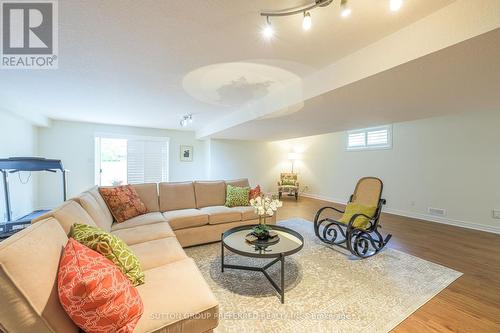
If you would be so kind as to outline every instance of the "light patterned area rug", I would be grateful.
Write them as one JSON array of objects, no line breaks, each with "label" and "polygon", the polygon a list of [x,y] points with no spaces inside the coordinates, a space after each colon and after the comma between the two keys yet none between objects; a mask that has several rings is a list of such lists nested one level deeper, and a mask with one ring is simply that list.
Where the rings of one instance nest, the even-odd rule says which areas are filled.
[{"label": "light patterned area rug", "polygon": [[[462,273],[392,249],[386,249],[375,256],[364,260],[357,259],[330,248],[315,237],[312,223],[297,217],[278,224],[295,230],[302,234],[305,242],[303,249],[297,253],[286,258],[285,268],[286,272],[285,281],[286,285],[285,304],[281,304],[277,294],[262,273],[247,271],[227,269],[222,274],[220,267],[220,243],[187,248],[186,252],[194,259],[220,303],[220,323],[217,332],[388,332],[412,313],[459,277]],[[242,257],[225,250],[227,263],[262,266],[270,260]],[[279,262],[267,271],[279,283]]]}]

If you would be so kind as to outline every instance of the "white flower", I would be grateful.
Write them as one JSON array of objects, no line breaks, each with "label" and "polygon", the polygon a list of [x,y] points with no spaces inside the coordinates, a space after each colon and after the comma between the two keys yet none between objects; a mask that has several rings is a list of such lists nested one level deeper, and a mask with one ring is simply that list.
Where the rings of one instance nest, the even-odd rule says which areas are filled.
[{"label": "white flower", "polygon": [[268,215],[269,216],[273,216],[275,211],[277,211],[278,208],[282,206],[282,202],[278,200],[268,196],[260,196],[258,197],[250,200],[250,204],[254,209],[255,213],[259,215],[260,216]]}]

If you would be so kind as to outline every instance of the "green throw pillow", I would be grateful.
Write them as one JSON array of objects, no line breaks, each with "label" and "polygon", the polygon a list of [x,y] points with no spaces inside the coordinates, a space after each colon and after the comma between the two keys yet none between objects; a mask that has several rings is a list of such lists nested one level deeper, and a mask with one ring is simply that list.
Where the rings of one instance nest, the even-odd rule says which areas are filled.
[{"label": "green throw pillow", "polygon": [[283,178],[282,183],[282,185],[287,186],[294,186],[296,185],[296,181],[295,179],[290,177],[291,178]]},{"label": "green throw pillow", "polygon": [[81,224],[74,224],[71,229],[69,237],[73,238],[80,243],[101,254],[113,262],[124,273],[134,286],[143,285],[145,276],[140,266],[139,260],[126,244],[125,242],[116,236],[106,232],[98,228]]},{"label": "green throw pillow", "polygon": [[248,187],[238,187],[230,185],[227,185],[225,206],[229,207],[242,206],[248,206],[250,205],[249,200],[249,196],[250,188]]},{"label": "green throw pillow", "polygon": [[[343,223],[348,224],[353,216],[357,214],[364,214],[368,216],[373,217],[376,211],[377,207],[373,206],[365,206],[360,204],[352,203],[348,203],[346,207],[345,211],[343,215],[339,221]],[[358,216],[353,223],[354,227],[362,229],[366,229],[369,225],[369,219],[363,216]]]}]

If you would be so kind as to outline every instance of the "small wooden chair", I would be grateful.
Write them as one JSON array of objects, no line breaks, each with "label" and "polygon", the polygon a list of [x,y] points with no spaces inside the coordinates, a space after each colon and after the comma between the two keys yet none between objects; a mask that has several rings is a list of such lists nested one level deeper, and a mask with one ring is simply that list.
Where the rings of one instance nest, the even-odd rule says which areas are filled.
[{"label": "small wooden chair", "polygon": [[[326,210],[332,210],[343,214],[344,212],[333,207],[322,207],[316,214],[314,221],[314,228],[316,236],[324,243],[341,247],[348,250],[354,255],[361,258],[369,257],[377,253],[383,249],[393,235],[388,234],[384,239],[377,229],[381,227],[379,223],[382,207],[387,201],[381,198],[383,188],[383,184],[380,179],[373,177],[366,177],[359,180],[353,193],[350,198],[349,203],[356,203],[365,206],[370,206],[377,207],[373,216],[368,216],[364,214],[354,214],[347,224],[328,217],[321,218],[321,214]],[[369,221],[367,226],[362,228],[353,226],[354,221],[361,216],[366,217]]]}]

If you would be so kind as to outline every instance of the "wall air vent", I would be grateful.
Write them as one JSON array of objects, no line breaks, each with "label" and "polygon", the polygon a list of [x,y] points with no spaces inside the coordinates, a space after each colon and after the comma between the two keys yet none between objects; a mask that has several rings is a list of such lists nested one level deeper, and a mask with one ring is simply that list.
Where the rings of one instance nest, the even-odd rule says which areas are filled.
[{"label": "wall air vent", "polygon": [[429,206],[428,211],[431,215],[438,216],[444,216],[446,215],[446,211],[445,209],[435,208],[430,207]]}]

